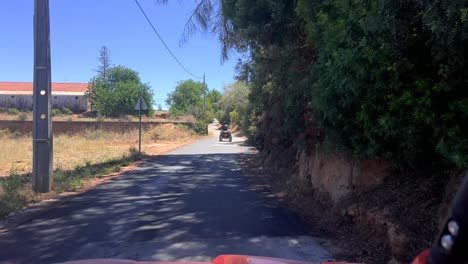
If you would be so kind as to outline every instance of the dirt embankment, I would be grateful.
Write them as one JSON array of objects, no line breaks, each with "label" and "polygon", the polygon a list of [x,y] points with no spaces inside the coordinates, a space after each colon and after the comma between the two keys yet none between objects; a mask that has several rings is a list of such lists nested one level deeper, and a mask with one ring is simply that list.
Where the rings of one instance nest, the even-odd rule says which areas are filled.
[{"label": "dirt embankment", "polygon": [[448,173],[446,177],[431,177],[430,173],[419,176],[415,175],[404,175],[392,167],[390,163],[382,160],[359,160],[345,154],[335,155],[326,155],[316,150],[306,149],[300,146],[283,146],[270,134],[261,155],[253,156],[245,156],[244,160],[250,173],[264,188],[268,188],[290,207],[301,215],[311,228],[311,231],[319,236],[333,238],[333,244],[345,250],[337,253],[337,258],[348,261],[371,263],[408,263],[421,251],[429,246],[437,234],[439,225],[447,214],[448,207],[462,179],[461,171]]}]

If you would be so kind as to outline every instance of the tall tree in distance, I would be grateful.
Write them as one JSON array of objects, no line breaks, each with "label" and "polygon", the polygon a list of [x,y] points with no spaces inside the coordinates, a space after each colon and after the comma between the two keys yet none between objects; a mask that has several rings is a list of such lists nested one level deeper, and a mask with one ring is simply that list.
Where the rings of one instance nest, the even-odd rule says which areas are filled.
[{"label": "tall tree in distance", "polygon": [[137,71],[121,65],[111,66],[109,49],[104,46],[100,49],[98,58],[99,64],[96,75],[89,81],[88,90],[86,94],[91,104],[91,109],[101,115],[108,116],[116,116],[132,114],[136,114],[134,107],[140,96],[144,99],[149,108],[148,114],[153,115],[153,99],[151,89],[148,83],[143,83]]},{"label": "tall tree in distance", "polygon": [[98,73],[98,77],[100,77],[104,79],[105,80],[107,80],[109,76],[109,71],[111,67],[110,51],[109,50],[106,46],[102,46],[99,52],[98,60],[100,64],[99,65],[97,70],[95,71]]}]

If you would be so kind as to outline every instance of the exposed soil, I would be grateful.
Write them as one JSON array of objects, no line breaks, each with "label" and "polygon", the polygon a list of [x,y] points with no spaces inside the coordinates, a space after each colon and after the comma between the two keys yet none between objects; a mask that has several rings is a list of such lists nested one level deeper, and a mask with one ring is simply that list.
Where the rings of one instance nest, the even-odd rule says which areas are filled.
[{"label": "exposed soil", "polygon": [[[331,246],[337,259],[349,262],[372,263],[409,263],[417,254],[430,245],[437,234],[439,224],[446,215],[448,206],[461,181],[462,177],[419,177],[399,176],[391,177],[370,191],[358,194],[354,194],[337,205],[328,204],[322,200],[318,201],[310,187],[299,186],[288,177],[295,171],[292,165],[289,169],[283,169],[280,173],[264,168],[264,158],[260,155],[242,155],[241,162],[253,185],[263,191],[269,191],[275,194],[284,205],[299,214],[309,228],[312,235],[324,238],[325,246]],[[460,175],[460,172],[451,172],[452,175]]]},{"label": "exposed soil", "polygon": [[260,153],[255,155],[245,155],[241,156],[241,164],[252,185],[257,189],[261,191],[267,191],[273,193],[282,204],[298,214],[309,229],[309,232],[321,242],[327,249],[332,251],[336,259],[349,262],[367,262],[361,257],[362,253],[356,245],[356,240],[358,240],[358,234],[352,227],[352,223],[338,223],[335,221],[330,221],[331,214],[325,212],[324,208],[314,201],[312,194],[302,193],[297,193],[298,190],[293,187],[288,183],[286,174],[282,175],[276,175],[266,168],[263,167],[263,159]]}]

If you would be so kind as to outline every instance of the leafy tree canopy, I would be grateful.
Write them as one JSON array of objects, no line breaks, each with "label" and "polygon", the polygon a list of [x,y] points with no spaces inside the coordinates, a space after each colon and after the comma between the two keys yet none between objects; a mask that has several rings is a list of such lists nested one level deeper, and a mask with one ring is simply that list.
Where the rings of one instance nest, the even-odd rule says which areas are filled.
[{"label": "leafy tree canopy", "polygon": [[[153,100],[150,86],[141,82],[138,72],[120,65],[108,67],[109,63],[102,60],[99,61],[103,64],[98,68],[107,70],[100,70],[97,75],[93,77],[89,83],[89,90],[87,94],[93,108],[98,114],[106,116],[117,116],[137,113],[134,109],[139,97],[142,96],[148,106],[150,116],[153,112]],[[109,56],[103,56],[108,59],[109,59]],[[100,58],[102,56],[102,49]]]},{"label": "leafy tree canopy", "polygon": [[168,94],[168,98],[166,99],[166,103],[170,106],[169,110],[171,114],[177,116],[185,114],[191,114],[198,118],[202,116],[203,112],[203,97],[204,87],[203,83],[189,79],[190,80],[186,80],[178,82],[176,87],[174,91]]}]

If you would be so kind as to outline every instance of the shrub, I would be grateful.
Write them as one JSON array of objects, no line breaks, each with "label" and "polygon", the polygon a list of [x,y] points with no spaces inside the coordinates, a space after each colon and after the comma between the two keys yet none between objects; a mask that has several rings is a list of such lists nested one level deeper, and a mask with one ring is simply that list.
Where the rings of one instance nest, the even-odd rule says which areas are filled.
[{"label": "shrub", "polygon": [[68,108],[64,107],[62,111],[63,114],[66,115],[72,115],[73,113],[73,111]]},{"label": "shrub", "polygon": [[22,208],[27,202],[27,198],[23,190],[23,186],[24,184],[20,176],[12,174],[10,176],[0,179],[0,186],[3,192],[0,201],[0,217],[3,217]]},{"label": "shrub", "polygon": [[233,124],[239,125],[239,115],[237,111],[236,110],[229,112],[230,122]]},{"label": "shrub", "polygon": [[11,115],[17,115],[21,112],[17,109],[15,108],[9,108],[7,111],[8,114]]},{"label": "shrub", "polygon": [[26,121],[28,118],[28,117],[27,113],[23,113],[25,112],[21,113],[18,117],[18,120],[22,121]]},{"label": "shrub", "polygon": [[139,153],[137,148],[135,146],[131,146],[129,149],[129,153],[128,157],[131,161],[135,161],[140,160],[143,158],[143,154],[141,154]]},{"label": "shrub", "polygon": [[196,133],[200,135],[207,135],[208,133],[208,122],[205,120],[199,120],[197,121],[196,121],[193,128]]},{"label": "shrub", "polygon": [[53,117],[56,116],[58,116],[62,114],[61,110],[59,109],[52,109],[52,113],[51,111]]}]

